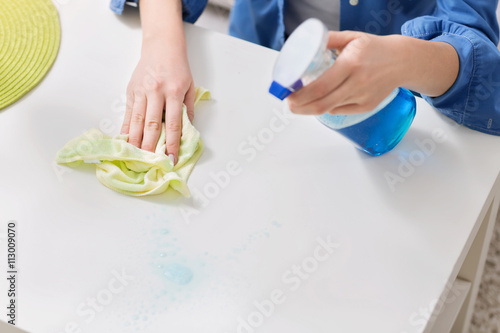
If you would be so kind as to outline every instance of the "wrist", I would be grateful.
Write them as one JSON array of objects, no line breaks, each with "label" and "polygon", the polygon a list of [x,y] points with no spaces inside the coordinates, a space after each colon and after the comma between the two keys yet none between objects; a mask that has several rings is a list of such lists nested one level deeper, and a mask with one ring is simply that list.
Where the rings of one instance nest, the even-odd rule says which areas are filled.
[{"label": "wrist", "polygon": [[419,69],[417,65],[414,61],[413,39],[411,38],[399,35],[387,36],[393,38],[391,51],[394,56],[392,67],[392,73],[394,73],[394,81],[398,87],[404,87],[411,86],[412,84],[419,75]]},{"label": "wrist", "polygon": [[187,57],[187,49],[183,27],[182,22],[181,22],[180,26],[174,27],[168,27],[161,29],[157,29],[143,34],[141,50],[141,56],[152,54],[159,54],[163,56],[180,56]]},{"label": "wrist", "polygon": [[458,75],[459,67],[459,59],[456,50],[449,44],[442,42],[437,42],[417,39],[412,37],[403,37],[405,40],[405,46],[408,61],[407,70],[408,74],[403,81],[403,87],[410,89],[431,97],[435,97],[440,96],[450,89],[454,83]]},{"label": "wrist", "polygon": [[161,59],[163,61],[175,61],[179,59],[187,59],[187,51],[185,43],[181,41],[173,42],[169,42],[167,38],[158,38],[156,39],[152,39],[145,41],[143,41],[141,49],[141,58],[153,57],[157,59]]}]

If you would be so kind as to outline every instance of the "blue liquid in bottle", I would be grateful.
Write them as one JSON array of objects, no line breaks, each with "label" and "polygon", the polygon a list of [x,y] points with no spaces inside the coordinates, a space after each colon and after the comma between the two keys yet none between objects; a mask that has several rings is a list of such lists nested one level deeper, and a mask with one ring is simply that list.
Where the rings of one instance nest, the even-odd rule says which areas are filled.
[{"label": "blue liquid in bottle", "polygon": [[386,153],[395,147],[403,137],[409,128],[414,118],[416,111],[416,103],[413,94],[409,91],[400,87],[398,94],[392,101],[379,111],[360,122],[343,128],[338,128],[338,117],[344,117],[335,115],[325,114],[318,117],[319,121],[329,128],[338,131],[351,141],[359,149],[373,156],[377,156]]}]

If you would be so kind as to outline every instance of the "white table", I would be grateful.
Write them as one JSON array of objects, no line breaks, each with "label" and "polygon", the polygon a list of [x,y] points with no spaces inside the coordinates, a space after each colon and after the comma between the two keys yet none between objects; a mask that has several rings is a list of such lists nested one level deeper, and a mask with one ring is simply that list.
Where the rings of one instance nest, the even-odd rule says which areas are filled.
[{"label": "white table", "polygon": [[[124,108],[125,89],[140,52],[140,26],[135,13],[117,19],[107,8],[107,0],[59,2],[62,27],[62,43],[57,62],[42,83],[19,102],[0,112],[0,149],[3,158],[0,167],[0,216],[3,229],[11,219],[17,221],[18,245],[17,326],[32,332],[161,332],[302,332],[429,332],[438,325],[449,328],[462,306],[454,331],[466,331],[500,198],[500,138],[460,128],[419,99],[417,117],[405,138],[393,151],[379,158],[369,157],[310,117],[285,118],[283,105],[266,93],[277,52],[186,24],[191,66],[196,84],[211,89],[213,100],[199,104],[194,121],[207,147],[187,184],[198,197],[187,200],[171,194],[136,199],[112,192],[97,181],[92,166],[81,169],[62,168],[53,163],[56,153],[68,140],[95,126],[113,134],[118,133]],[[446,294],[455,282],[455,301],[441,312],[435,301]],[[182,277],[163,276],[164,267],[181,269]],[[433,151],[427,156],[415,141],[432,142]],[[391,186],[386,178],[389,172],[402,178]],[[6,280],[1,278],[2,304],[6,304]],[[2,268],[5,260],[5,236],[0,243]],[[411,159],[413,166],[405,171],[401,161]],[[333,244],[329,249],[320,246],[330,239]],[[252,148],[251,137],[256,137],[258,149]],[[217,184],[213,177],[225,173]],[[457,276],[472,283],[456,281]],[[302,272],[293,272],[295,264]]]}]

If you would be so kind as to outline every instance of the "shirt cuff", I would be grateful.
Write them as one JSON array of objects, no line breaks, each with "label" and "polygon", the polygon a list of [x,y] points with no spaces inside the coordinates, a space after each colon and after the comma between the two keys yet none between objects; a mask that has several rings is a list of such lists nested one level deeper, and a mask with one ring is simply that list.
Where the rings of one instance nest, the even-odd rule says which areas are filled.
[{"label": "shirt cuff", "polygon": [[183,12],[183,19],[185,22],[194,23],[199,17],[202,13],[207,4],[207,0],[182,0],[183,9],[182,14]]},{"label": "shirt cuff", "polygon": [[110,5],[110,9],[115,13],[121,15],[123,11],[125,4],[135,7],[138,7],[139,0],[111,0]]},{"label": "shirt cuff", "polygon": [[500,135],[500,54],[493,40],[489,39],[487,34],[480,30],[469,27],[469,26],[430,16],[424,16],[404,23],[401,34],[413,37],[438,42],[444,42],[453,46],[458,54],[460,66],[456,81],[443,95],[436,97],[423,96],[425,100],[439,111],[464,126],[489,134]]},{"label": "shirt cuff", "polygon": [[[202,13],[207,4],[207,0],[182,0],[182,13],[184,22],[194,23],[199,17]],[[115,13],[121,15],[123,11],[125,4],[133,6],[138,8],[139,0],[111,0],[110,9]]]},{"label": "shirt cuff", "polygon": [[444,42],[449,44],[454,47],[459,58],[459,71],[456,79],[454,83],[443,95],[436,97],[422,96],[426,101],[436,108],[442,113],[451,118],[461,125],[464,121],[465,113],[467,102],[466,96],[468,95],[470,87],[470,82],[475,72],[476,66],[476,62],[475,45],[477,36],[464,26],[444,21],[429,17],[422,17],[405,23],[402,28],[402,34],[407,36],[435,42]]}]

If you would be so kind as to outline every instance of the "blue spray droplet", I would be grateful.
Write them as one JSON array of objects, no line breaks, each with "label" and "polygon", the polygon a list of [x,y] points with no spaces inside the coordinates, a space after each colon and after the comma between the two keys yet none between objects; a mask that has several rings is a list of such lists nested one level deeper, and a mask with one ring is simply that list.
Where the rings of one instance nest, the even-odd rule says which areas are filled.
[{"label": "blue spray droplet", "polygon": [[168,264],[163,274],[170,281],[179,285],[183,285],[187,284],[191,281],[193,277],[193,273],[190,268],[187,267],[176,263]]}]

